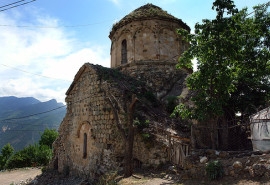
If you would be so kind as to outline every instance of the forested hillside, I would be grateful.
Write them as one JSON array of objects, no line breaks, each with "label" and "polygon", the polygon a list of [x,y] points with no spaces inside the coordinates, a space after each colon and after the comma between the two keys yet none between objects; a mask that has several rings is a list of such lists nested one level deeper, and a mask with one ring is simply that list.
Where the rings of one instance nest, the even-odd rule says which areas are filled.
[{"label": "forested hillside", "polygon": [[15,97],[11,96],[12,97],[0,97],[0,148],[2,148],[6,143],[10,143],[14,148],[16,150],[20,150],[26,146],[30,144],[36,143],[39,141],[41,134],[46,128],[55,129],[57,130],[62,120],[65,115],[66,111],[65,105],[62,103],[57,103],[54,99],[44,102],[42,102],[32,97],[20,98]]}]

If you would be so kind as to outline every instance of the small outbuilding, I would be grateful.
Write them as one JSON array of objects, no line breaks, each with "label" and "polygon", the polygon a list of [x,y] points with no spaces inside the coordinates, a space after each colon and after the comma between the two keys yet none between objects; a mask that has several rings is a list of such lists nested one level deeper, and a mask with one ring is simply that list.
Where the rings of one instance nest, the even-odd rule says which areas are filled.
[{"label": "small outbuilding", "polygon": [[255,151],[270,152],[270,107],[268,107],[250,116],[250,122],[251,138],[254,152]]}]

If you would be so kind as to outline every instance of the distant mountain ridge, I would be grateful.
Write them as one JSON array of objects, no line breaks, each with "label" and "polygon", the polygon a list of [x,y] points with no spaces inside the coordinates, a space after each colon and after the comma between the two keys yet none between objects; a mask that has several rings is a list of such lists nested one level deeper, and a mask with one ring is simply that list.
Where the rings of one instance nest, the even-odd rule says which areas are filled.
[{"label": "distant mountain ridge", "polygon": [[19,98],[14,96],[7,97],[0,97],[0,150],[6,143],[10,143],[15,149],[15,150],[19,150],[30,144],[38,143],[41,134],[46,128],[55,129],[57,130],[66,113],[66,107],[63,103],[59,103],[54,99],[44,102],[42,102],[32,97]]}]

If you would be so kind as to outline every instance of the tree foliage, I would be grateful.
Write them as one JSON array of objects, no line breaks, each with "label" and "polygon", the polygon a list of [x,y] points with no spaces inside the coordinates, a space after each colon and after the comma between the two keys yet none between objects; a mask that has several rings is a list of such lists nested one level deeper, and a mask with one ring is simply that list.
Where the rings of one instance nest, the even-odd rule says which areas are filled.
[{"label": "tree foliage", "polygon": [[12,155],[14,152],[14,148],[9,144],[11,143],[7,143],[1,150],[0,161],[0,170],[4,169],[6,163]]},{"label": "tree foliage", "polygon": [[45,129],[45,130],[42,134],[40,139],[39,144],[30,145],[19,151],[14,154],[14,150],[12,146],[9,143],[4,146],[1,151],[0,160],[0,170],[3,169],[21,168],[23,167],[44,166],[48,164],[52,157],[52,144],[58,135],[57,131],[53,129]]},{"label": "tree foliage", "polygon": [[7,160],[14,152],[14,148],[9,144],[11,143],[8,143],[4,146],[3,147],[1,151],[1,155],[2,153],[3,158]]},{"label": "tree foliage", "polygon": [[41,136],[41,140],[40,138],[39,143],[41,145],[45,145],[50,147],[51,149],[52,147],[52,145],[56,138],[57,138],[58,134],[58,132],[56,130],[52,129],[45,129],[45,130]]},{"label": "tree foliage", "polygon": [[24,148],[24,149],[17,152],[11,157],[10,157],[5,166],[5,168],[9,169],[16,168],[29,167],[42,166],[47,165],[52,157],[52,151],[49,147],[49,146],[44,145],[40,145],[34,144],[36,145],[30,145]]},{"label": "tree foliage", "polygon": [[182,117],[194,119],[201,121],[206,120],[214,122],[221,116],[229,112],[233,114],[238,111],[248,114],[254,113],[260,106],[265,106],[269,101],[270,86],[269,81],[270,69],[269,62],[270,54],[269,50],[270,40],[270,33],[269,29],[270,23],[270,14],[266,11],[270,3],[256,6],[255,5],[253,13],[248,13],[247,8],[245,8],[240,11],[236,8],[232,0],[216,0],[213,4],[212,9],[216,10],[216,18],[212,20],[204,19],[201,24],[196,23],[194,35],[181,28],[178,32],[184,39],[190,43],[189,49],[180,57],[178,67],[192,68],[192,59],[197,59],[197,71],[190,75],[187,81],[188,86],[195,94],[192,99],[195,105],[194,107],[188,107],[180,104],[176,109]]}]

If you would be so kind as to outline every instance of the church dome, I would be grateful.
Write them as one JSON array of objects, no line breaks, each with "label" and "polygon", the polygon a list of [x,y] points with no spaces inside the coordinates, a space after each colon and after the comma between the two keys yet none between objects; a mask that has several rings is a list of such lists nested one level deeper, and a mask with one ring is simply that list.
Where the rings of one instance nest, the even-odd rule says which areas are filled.
[{"label": "church dome", "polygon": [[177,29],[182,28],[190,32],[190,28],[181,20],[169,14],[159,7],[152,4],[147,4],[134,10],[123,18],[113,26],[109,36],[111,40],[111,67],[125,66],[127,64],[132,64],[140,62],[172,62],[176,63],[178,58],[188,46],[188,43],[184,42],[176,31]]},{"label": "church dome", "polygon": [[155,5],[149,3],[149,4],[144,5],[136,9],[127,15],[118,22],[115,24],[113,26],[109,36],[111,39],[111,37],[117,29],[128,24],[129,23],[134,21],[154,19],[166,20],[168,21],[175,22],[181,25],[181,27],[189,31],[190,31],[190,27],[186,24],[180,19],[177,18],[163,10],[159,7]]}]

